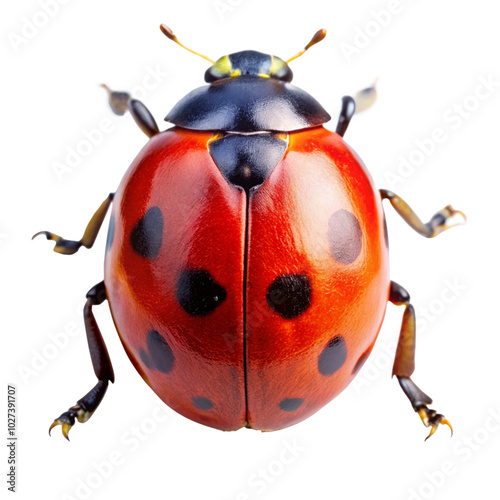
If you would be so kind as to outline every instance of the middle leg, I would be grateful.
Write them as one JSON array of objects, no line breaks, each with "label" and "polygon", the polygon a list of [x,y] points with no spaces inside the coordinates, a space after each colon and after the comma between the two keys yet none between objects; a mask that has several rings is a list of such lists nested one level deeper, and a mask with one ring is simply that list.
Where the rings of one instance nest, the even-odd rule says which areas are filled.
[{"label": "middle leg", "polygon": [[455,226],[463,224],[466,220],[466,216],[460,211],[456,210],[450,205],[448,205],[433,215],[427,223],[422,222],[421,220],[406,202],[398,195],[388,190],[380,189],[381,200],[388,199],[395,210],[409,226],[421,235],[427,238],[433,238],[442,232]]},{"label": "middle leg", "polygon": [[48,231],[41,231],[35,234],[32,238],[33,239],[40,235],[45,235],[48,241],[49,240],[55,241],[54,251],[61,254],[70,255],[74,254],[83,246],[89,249],[93,246],[103,223],[108,210],[112,203],[114,197],[114,193],[110,193],[106,199],[97,210],[89,222],[82,237],[79,241],[73,240],[68,240]]}]

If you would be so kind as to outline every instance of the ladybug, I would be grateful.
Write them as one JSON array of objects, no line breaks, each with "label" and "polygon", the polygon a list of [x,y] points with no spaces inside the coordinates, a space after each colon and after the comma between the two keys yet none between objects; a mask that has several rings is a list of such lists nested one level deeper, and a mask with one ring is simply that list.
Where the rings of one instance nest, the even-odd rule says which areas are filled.
[{"label": "ladybug", "polygon": [[393,371],[406,395],[432,436],[440,423],[452,427],[446,418],[427,406],[433,402],[410,378],[414,370],[415,340],[415,314],[408,291],[389,278],[388,239],[382,202],[385,198],[412,228],[428,239],[465,220],[465,216],[448,205],[424,224],[401,197],[388,190],[377,190],[362,161],[342,138],[356,110],[367,108],[375,99],[374,87],[343,99],[335,133],[323,127],[332,118],[314,97],[290,83],[293,75],[289,63],[325,37],[326,30],[319,30],[304,49],[288,60],[251,50],[226,55],[215,61],[184,47],[167,25],[160,28],[168,38],[212,63],[205,73],[206,84],[182,98],[164,119],[173,126],[161,133],[152,115],[141,102],[106,86],[112,110],[117,114],[129,112],[149,140],[128,169],[115,194],[110,194],[92,217],[80,241],[68,240],[47,231],[39,232],[55,242],[54,251],[67,255],[92,246],[112,203],[105,257],[104,280],[87,292],[84,317],[91,359],[98,382],[93,389],[54,421],[49,429],[61,424],[65,438],[76,420],[86,422],[98,407],[115,375],[92,309],[107,299],[123,347],[140,376],[167,405],[186,417],[204,425],[227,431],[245,427],[267,431],[285,428],[308,418],[339,394],[353,380],[373,348],[384,317],[387,301],[405,307]]}]

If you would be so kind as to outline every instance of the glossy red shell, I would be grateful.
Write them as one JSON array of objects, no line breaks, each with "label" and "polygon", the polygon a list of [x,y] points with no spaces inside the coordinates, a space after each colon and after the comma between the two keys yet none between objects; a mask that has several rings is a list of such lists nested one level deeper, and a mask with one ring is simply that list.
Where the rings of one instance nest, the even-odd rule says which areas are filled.
[{"label": "glossy red shell", "polygon": [[[264,183],[250,196],[247,221],[246,192],[225,180],[206,147],[213,134],[174,128],[154,136],[142,150],[125,175],[114,198],[114,238],[105,260],[105,283],[112,314],[123,345],[138,372],[165,403],[183,415],[202,424],[229,431],[245,426],[266,430],[280,429],[306,419],[342,391],[354,377],[354,372],[374,344],[384,316],[389,290],[388,254],[384,236],[384,218],[380,197],[360,159],[339,136],[321,126],[289,134],[288,151]],[[175,293],[180,271],[186,268],[206,269],[226,293],[226,298],[213,312],[204,316],[191,316],[180,306]],[[311,304],[299,317],[286,319],[270,308],[266,296],[270,285],[277,276],[288,273],[307,274],[312,287]],[[329,219],[339,210],[346,210],[358,219],[362,237],[361,252],[351,264],[334,260],[328,237]],[[133,250],[129,239],[138,221],[153,206],[159,207],[164,219],[161,249],[154,259],[145,258]],[[147,334],[155,329],[168,344],[176,360],[168,374],[146,364],[140,352],[147,349]],[[334,374],[323,375],[318,368],[318,360],[326,345],[338,334],[344,339],[348,357]],[[303,401],[298,410],[284,411],[279,403],[288,398]],[[212,406],[201,409],[193,404],[193,398],[207,398]],[[248,229],[247,254],[244,246]]]}]

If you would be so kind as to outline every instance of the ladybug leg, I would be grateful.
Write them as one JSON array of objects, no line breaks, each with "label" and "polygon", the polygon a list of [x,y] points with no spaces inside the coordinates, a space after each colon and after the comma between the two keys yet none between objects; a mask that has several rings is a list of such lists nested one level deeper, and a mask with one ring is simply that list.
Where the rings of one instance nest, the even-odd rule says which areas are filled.
[{"label": "ladybug leg", "polygon": [[107,349],[92,311],[92,306],[101,304],[106,298],[106,291],[103,281],[92,288],[86,295],[87,301],[84,307],[84,320],[88,344],[94,371],[98,379],[97,383],[89,392],[67,411],[61,414],[52,424],[49,429],[49,434],[54,427],[58,425],[62,426],[63,435],[69,440],[68,433],[74,424],[76,419],[81,423],[85,422],[90,418],[101,402],[106,392],[109,382],[114,382],[114,373]]},{"label": "ladybug leg", "polygon": [[51,240],[56,242],[54,249],[55,252],[67,255],[75,254],[81,246],[83,246],[89,249],[93,246],[108,210],[113,200],[114,193],[110,193],[106,200],[102,203],[89,222],[85,230],[83,237],[79,241],[67,240],[53,233],[46,231],[41,231],[35,234],[32,238],[33,239],[40,235],[46,235],[47,240]]},{"label": "ladybug leg", "polygon": [[343,137],[356,110],[356,103],[353,97],[349,96],[344,96],[342,99],[341,111],[339,116],[336,129],[336,133]]},{"label": "ladybug leg", "polygon": [[376,84],[379,78],[376,78],[372,85],[368,87],[363,89],[356,93],[354,98],[356,103],[356,113],[359,113],[365,110],[370,108],[376,102],[377,96]]},{"label": "ladybug leg", "polygon": [[336,128],[336,133],[343,137],[354,114],[359,113],[369,108],[375,103],[377,94],[376,91],[376,80],[373,85],[356,93],[354,98],[350,96],[344,96],[342,99],[341,109]]},{"label": "ladybug leg", "polygon": [[455,210],[450,204],[432,216],[428,223],[423,223],[415,213],[404,200],[394,193],[390,191],[381,189],[380,192],[382,199],[388,199],[396,211],[405,221],[411,227],[420,234],[428,238],[433,238],[442,232],[455,226],[464,224],[466,220],[465,214],[460,211]]},{"label": "ladybug leg", "polygon": [[155,120],[148,108],[140,101],[136,99],[132,99],[129,93],[113,91],[106,85],[102,84],[101,86],[105,89],[108,94],[109,102],[111,108],[114,113],[118,115],[124,115],[128,110],[139,127],[149,138],[160,132]]},{"label": "ladybug leg", "polygon": [[396,305],[404,305],[405,309],[393,368],[393,376],[396,375],[400,385],[406,395],[410,401],[414,410],[418,413],[424,425],[431,428],[430,432],[426,439],[434,434],[439,424],[443,424],[449,426],[453,434],[452,427],[450,423],[442,414],[438,414],[435,410],[429,409],[427,405],[432,404],[432,399],[421,390],[418,387],[410,378],[414,371],[415,365],[416,326],[415,311],[413,307],[410,303],[410,294],[401,286],[392,280],[391,284],[389,300]]}]

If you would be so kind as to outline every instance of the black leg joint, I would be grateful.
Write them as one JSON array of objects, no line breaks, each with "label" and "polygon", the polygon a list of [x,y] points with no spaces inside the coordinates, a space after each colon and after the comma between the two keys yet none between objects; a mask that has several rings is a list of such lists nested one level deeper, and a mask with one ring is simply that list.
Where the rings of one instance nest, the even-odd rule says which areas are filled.
[{"label": "black leg joint", "polygon": [[92,413],[94,412],[101,402],[107,390],[108,380],[99,380],[97,384],[83,397],[77,403],[84,411]]},{"label": "black leg joint", "polygon": [[408,291],[396,282],[391,281],[390,293],[389,297],[389,301],[396,305],[409,304],[410,300],[410,295]]},{"label": "black leg joint", "polygon": [[149,137],[153,136],[159,132],[158,126],[154,118],[151,113],[145,105],[140,101],[136,99],[131,99],[128,104],[128,108],[134,120],[144,133]]},{"label": "black leg joint", "polygon": [[426,394],[408,377],[397,377],[400,385],[406,395],[410,401],[415,411],[418,411],[422,408],[429,404],[432,404],[432,399]]},{"label": "black leg joint", "polygon": [[93,305],[97,305],[101,304],[107,299],[104,281],[102,281],[90,289],[88,293],[86,294],[86,298],[90,299]]},{"label": "black leg joint", "polygon": [[354,98],[350,96],[345,96],[342,98],[342,102],[341,111],[338,120],[336,131],[336,133],[343,137],[347,129],[351,119],[355,112],[356,106]]}]

